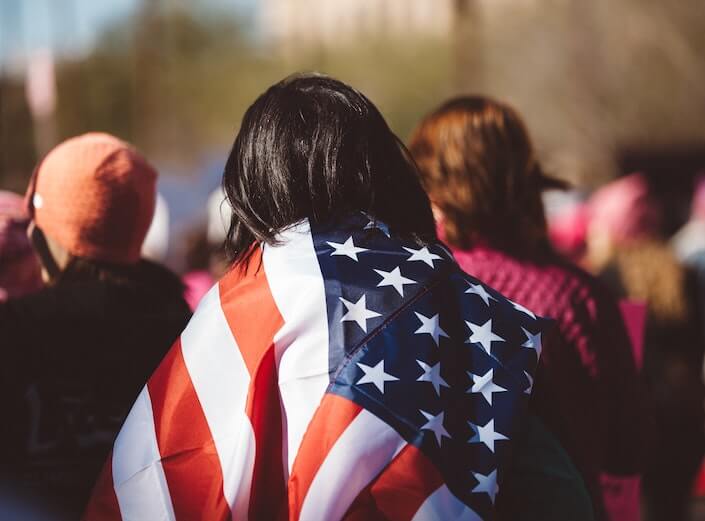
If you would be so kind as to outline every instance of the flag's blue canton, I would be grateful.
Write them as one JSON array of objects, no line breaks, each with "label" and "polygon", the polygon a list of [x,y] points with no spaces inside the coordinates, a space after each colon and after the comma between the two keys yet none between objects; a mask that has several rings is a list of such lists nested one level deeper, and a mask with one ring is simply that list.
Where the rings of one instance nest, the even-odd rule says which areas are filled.
[{"label": "flag's blue canton", "polygon": [[515,421],[526,404],[541,347],[541,334],[547,323],[461,271],[444,248],[436,244],[424,249],[414,244],[400,242],[382,223],[372,223],[363,215],[355,216],[344,226],[333,231],[312,227],[314,243],[325,282],[330,336],[330,358],[332,382],[329,391],[349,398],[393,426],[408,442],[419,447],[440,470],[450,490],[484,519],[492,519],[492,506],[502,479],[502,471],[510,441],[517,428]]}]

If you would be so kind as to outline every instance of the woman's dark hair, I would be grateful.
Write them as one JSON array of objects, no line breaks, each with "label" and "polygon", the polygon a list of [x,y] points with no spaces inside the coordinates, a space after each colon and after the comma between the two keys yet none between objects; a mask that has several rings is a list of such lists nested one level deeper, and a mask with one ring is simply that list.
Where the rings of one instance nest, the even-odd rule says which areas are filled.
[{"label": "woman's dark hair", "polygon": [[527,130],[519,114],[508,105],[485,97],[473,96],[452,99],[423,119],[413,134],[409,148],[420,170],[422,181],[432,201],[443,213],[443,228],[446,241],[455,247],[468,248],[478,241],[516,253],[530,254],[545,252],[549,247],[546,222],[540,192],[545,188],[565,188],[566,184],[543,175]]},{"label": "woman's dark hair", "polygon": [[415,166],[404,146],[392,132],[375,106],[363,94],[339,81],[324,76],[307,74],[292,76],[272,86],[253,103],[246,112],[225,167],[223,185],[234,214],[227,239],[235,263],[246,262],[255,242],[276,243],[276,234],[307,217],[313,223],[331,222],[353,211],[365,211],[371,218],[383,221],[399,234],[408,236],[421,243],[428,243],[435,239],[435,228],[429,202],[419,180]]}]

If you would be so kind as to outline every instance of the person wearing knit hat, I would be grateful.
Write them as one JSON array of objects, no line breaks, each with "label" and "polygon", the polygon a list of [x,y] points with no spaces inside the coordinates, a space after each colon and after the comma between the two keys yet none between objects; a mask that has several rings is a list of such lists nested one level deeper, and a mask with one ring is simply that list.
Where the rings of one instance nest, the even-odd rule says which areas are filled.
[{"label": "person wearing knit hat", "polygon": [[156,172],[139,153],[126,143],[110,135],[101,133],[90,133],[65,141],[50,152],[36,169],[26,196],[34,226],[40,230],[46,239],[51,253],[56,255],[55,261],[64,262],[71,256],[118,264],[133,264],[140,260],[140,251],[154,214],[156,195]]},{"label": "person wearing knit hat", "polygon": [[78,517],[124,416],[144,382],[191,317],[179,279],[165,268],[141,258],[141,249],[154,214],[157,172],[134,147],[106,133],[89,133],[66,140],[48,153],[36,167],[25,197],[31,242],[39,259],[47,286],[35,294],[0,302],[0,333],[3,362],[0,372],[2,409],[8,419],[0,429],[0,466],[26,478],[22,483],[40,501],[61,502],[72,517]]}]

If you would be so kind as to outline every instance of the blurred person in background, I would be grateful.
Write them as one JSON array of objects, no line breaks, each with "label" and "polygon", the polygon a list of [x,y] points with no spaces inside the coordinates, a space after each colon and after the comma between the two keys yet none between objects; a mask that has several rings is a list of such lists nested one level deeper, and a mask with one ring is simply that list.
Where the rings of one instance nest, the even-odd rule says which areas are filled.
[{"label": "blurred person in background", "polygon": [[27,227],[29,222],[23,198],[11,192],[0,191],[0,303],[10,298],[19,297],[38,290],[42,284],[39,264],[33,251],[27,235]]},{"label": "blurred person in background", "polygon": [[157,192],[155,202],[155,206],[154,215],[144,240],[141,251],[141,256],[145,259],[162,264],[166,262],[169,252],[170,228],[170,217],[169,206],[166,200],[161,194]]},{"label": "blurred person in background", "polygon": [[694,274],[679,262],[661,235],[661,210],[643,174],[632,174],[614,181],[597,190],[589,200],[588,256],[595,271],[621,297],[647,303],[647,317],[644,341],[644,372],[653,400],[653,414],[656,424],[653,433],[654,445],[645,461],[644,482],[648,519],[661,521],[686,519],[689,498],[696,472],[705,450],[703,400],[705,393],[701,375],[704,345],[701,325],[697,318],[698,300]]},{"label": "blurred person in background", "polygon": [[672,238],[671,243],[676,255],[682,262],[691,263],[697,263],[696,257],[705,252],[705,174],[701,174],[696,181],[691,204],[691,212],[689,220],[683,226]]},{"label": "blurred person in background", "polygon": [[4,420],[0,445],[0,460],[3,470],[24,493],[29,493],[37,503],[54,502],[75,518],[82,508],[115,436],[139,390],[191,316],[182,294],[183,288],[177,277],[162,267],[140,258],[140,250],[154,213],[156,172],[133,147],[108,134],[92,133],[67,140],[52,150],[38,165],[27,192],[30,237],[41,264],[46,287],[39,292],[0,303],[1,374]]},{"label": "blurred person in background", "polygon": [[[695,188],[692,199],[690,220],[671,238],[671,245],[679,261],[692,270],[697,280],[699,312],[698,316],[705,336],[705,174],[701,174],[696,181]],[[705,496],[705,484],[703,494]]]},{"label": "blurred person in background", "polygon": [[211,257],[215,248],[209,243],[204,229],[199,226],[192,230],[187,236],[185,243],[185,272],[182,276],[182,280],[185,290],[184,295],[186,301],[191,309],[195,310],[198,304],[202,298],[214,284],[218,280],[210,270]]},{"label": "blurred person in background", "polygon": [[[445,240],[462,268],[532,312],[557,319],[558,333],[545,340],[530,407],[558,438],[580,471],[591,495],[597,519],[638,519],[638,478],[640,473],[642,408],[639,385],[627,334],[615,299],[594,278],[560,258],[550,247],[541,194],[543,189],[562,186],[562,182],[543,176],[526,129],[519,115],[509,105],[482,97],[462,97],[450,100],[421,121],[412,136],[409,149],[417,163],[435,212],[440,239]],[[600,482],[609,475],[611,485],[602,489]],[[480,286],[469,289],[488,298]],[[541,340],[529,335],[525,346]]]},{"label": "blurred person in background", "polygon": [[[226,242],[232,247],[234,265],[202,301],[191,322],[148,383],[122,429],[86,512],[86,520],[111,518],[258,519],[462,519],[492,518],[496,493],[503,494],[506,476],[517,470],[505,464],[511,447],[525,452],[519,471],[534,477],[535,460],[548,455],[560,460],[549,433],[534,428],[542,450],[527,448],[522,434],[537,351],[523,348],[525,330],[538,337],[548,324],[465,274],[437,241],[432,211],[412,161],[375,106],[364,95],[337,80],[317,75],[292,76],[269,88],[245,113],[222,178],[233,215]],[[529,483],[534,496],[553,496],[555,519],[590,520],[590,502],[582,484],[571,478],[569,461],[562,460],[564,472],[550,476],[552,487]],[[490,300],[466,294],[469,278]],[[564,510],[566,495],[578,497],[579,510]],[[532,514],[533,495],[515,502]],[[475,323],[485,323],[475,335]]]},{"label": "blurred person in background", "polygon": [[[705,336],[705,174],[701,174],[696,180],[691,206],[691,212],[689,220],[685,223],[671,239],[671,245],[679,261],[692,270],[697,280],[698,296],[698,310],[697,315]],[[705,460],[703,460],[697,478],[694,491],[696,496],[700,498],[705,498]],[[705,367],[703,367],[703,376],[705,379]]]},{"label": "blurred person in background", "polygon": [[[40,268],[27,234],[29,220],[23,198],[11,192],[0,191],[0,302],[35,292],[42,287]],[[0,517],[9,519],[38,520],[56,519],[51,507],[31,505],[31,500],[18,496],[18,491],[13,485],[14,476],[8,475],[6,466],[8,462],[3,459],[0,463]],[[0,380],[0,408],[4,413],[12,410],[15,406],[13,398],[8,395],[6,386]],[[6,417],[0,430],[0,442],[4,442],[13,422],[12,417]],[[5,340],[0,338],[0,347]]]},{"label": "blurred person in background", "polygon": [[182,278],[186,290],[185,295],[191,309],[195,309],[201,299],[213,285],[217,281],[225,274],[228,268],[228,261],[225,247],[227,232],[230,226],[231,216],[225,193],[221,187],[210,193],[207,203],[207,220],[205,230],[198,228],[192,233],[187,241],[186,264],[186,272]]}]

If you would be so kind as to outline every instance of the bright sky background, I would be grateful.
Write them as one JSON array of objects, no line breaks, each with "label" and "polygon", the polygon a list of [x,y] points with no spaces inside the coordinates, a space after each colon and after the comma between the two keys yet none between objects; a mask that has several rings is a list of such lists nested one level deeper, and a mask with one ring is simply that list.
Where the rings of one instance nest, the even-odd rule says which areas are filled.
[{"label": "bright sky background", "polygon": [[[0,64],[20,65],[26,55],[37,49],[50,47],[60,53],[79,53],[88,51],[106,25],[119,18],[127,16],[140,6],[142,0],[0,0]],[[161,5],[165,6],[181,2],[191,7],[207,9],[232,10],[234,14],[249,14],[255,9],[257,0],[161,0]]]}]

